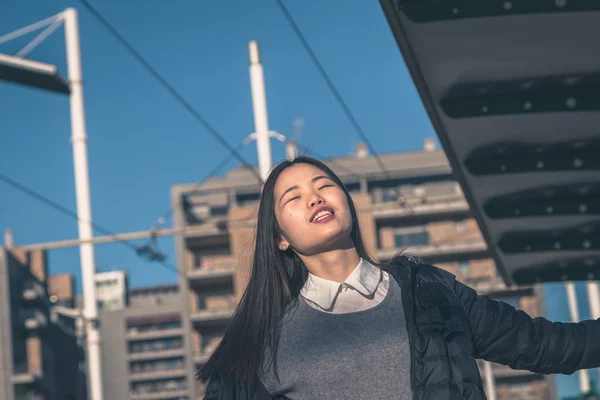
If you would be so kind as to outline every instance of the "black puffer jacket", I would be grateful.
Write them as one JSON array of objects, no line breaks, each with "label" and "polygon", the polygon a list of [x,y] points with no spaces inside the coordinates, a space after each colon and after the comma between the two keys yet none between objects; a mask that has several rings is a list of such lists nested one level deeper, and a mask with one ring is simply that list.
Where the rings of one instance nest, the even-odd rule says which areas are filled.
[{"label": "black puffer jacket", "polygon": [[[477,357],[514,368],[545,374],[555,373],[570,374],[580,369],[600,367],[600,321],[586,321],[576,324],[554,323],[542,318],[533,319],[523,312],[515,310],[512,306],[477,294],[474,290],[457,281],[452,274],[430,265],[422,264],[416,258],[406,257],[387,270],[401,286],[403,303],[411,347],[411,376],[414,398],[419,400],[438,399],[486,399],[476,361]],[[205,400],[267,400],[271,398],[260,382],[252,387],[225,376],[213,376],[207,387]]]}]

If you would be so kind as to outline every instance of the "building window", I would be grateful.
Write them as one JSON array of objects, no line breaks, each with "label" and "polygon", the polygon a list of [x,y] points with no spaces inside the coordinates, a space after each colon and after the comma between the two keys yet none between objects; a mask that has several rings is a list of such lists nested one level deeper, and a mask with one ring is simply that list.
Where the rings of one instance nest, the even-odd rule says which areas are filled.
[{"label": "building window", "polygon": [[138,382],[132,383],[130,387],[130,391],[132,395],[141,395],[146,394],[166,392],[181,391],[187,389],[187,383],[185,378],[179,378],[175,379],[161,380],[156,380],[144,382]]},{"label": "building window", "polygon": [[132,334],[148,332],[155,332],[181,328],[181,322],[179,314],[165,314],[161,315],[157,315],[146,317],[128,319],[126,324],[128,333]]},{"label": "building window", "polygon": [[408,247],[412,246],[425,245],[429,243],[429,234],[424,226],[422,227],[418,227],[402,229],[398,229],[394,234],[395,247],[400,248]]},{"label": "building window", "polygon": [[170,350],[179,349],[183,347],[183,342],[181,338],[175,337],[177,338],[157,339],[153,340],[137,341],[129,343],[129,353],[157,352]]},{"label": "building window", "polygon": [[236,202],[238,205],[242,205],[251,203],[255,203],[260,201],[260,195],[259,191],[254,193],[237,193],[236,196]]},{"label": "building window", "polygon": [[142,373],[146,372],[159,371],[180,370],[185,368],[183,356],[177,358],[173,358],[161,360],[157,360],[135,361],[130,364],[130,372],[135,373]]},{"label": "building window", "polygon": [[228,207],[226,206],[223,206],[219,207],[212,207],[211,210],[211,216],[227,216],[228,211]]},{"label": "building window", "polygon": [[458,271],[460,275],[467,275],[469,272],[469,263],[470,262],[462,260],[464,261],[459,261],[458,266]]}]

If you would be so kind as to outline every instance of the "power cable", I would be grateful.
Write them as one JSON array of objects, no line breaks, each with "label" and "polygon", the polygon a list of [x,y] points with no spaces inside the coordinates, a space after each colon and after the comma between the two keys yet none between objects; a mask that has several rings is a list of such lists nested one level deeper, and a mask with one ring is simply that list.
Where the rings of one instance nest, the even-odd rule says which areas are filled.
[{"label": "power cable", "polygon": [[111,23],[86,0],[78,0],[109,32],[159,83],[186,110],[222,145],[246,168],[250,170],[255,176],[260,184],[264,184],[259,174],[241,155],[236,149],[232,147],[216,129],[184,98],[182,94],[178,91],[139,53]]},{"label": "power cable", "polygon": [[[0,172],[0,181],[5,183],[23,193],[43,203],[65,215],[79,222],[80,221],[76,213],[70,210],[40,193],[29,187],[20,183],[12,178]],[[121,239],[119,235],[114,233],[107,229],[91,221],[90,222],[93,228],[100,233],[113,237],[116,242],[120,243],[130,249],[134,250],[138,256],[142,257],[147,254],[147,260],[157,262],[165,268],[182,276],[177,267],[167,261],[163,258],[141,251],[141,247],[136,246],[128,240]]]},{"label": "power cable", "polygon": [[[199,188],[205,181],[211,177],[216,175],[219,170],[229,163],[234,156],[233,153],[230,152],[224,159],[200,179],[189,191],[193,191]],[[180,206],[181,201],[176,202],[178,203],[172,205],[157,221],[157,224],[162,224],[166,223],[171,216],[176,207]],[[236,146],[236,151],[238,151],[244,146],[244,142],[242,142]]]},{"label": "power cable", "polygon": [[365,142],[375,158],[380,168],[385,174],[387,179],[391,179],[390,175],[381,159],[375,150],[364,131],[342,96],[310,45],[291,14],[285,6],[282,0],[275,0],[282,13],[314,64],[330,90],[346,115],[351,124],[362,139]]},{"label": "power cable", "polygon": [[318,153],[313,149],[296,142],[294,143],[305,151],[313,154],[320,159],[325,162],[326,161],[333,166],[337,166],[341,170],[348,172],[352,175],[357,178],[359,182],[364,177],[350,168],[336,161],[332,158],[327,158],[323,156]]}]

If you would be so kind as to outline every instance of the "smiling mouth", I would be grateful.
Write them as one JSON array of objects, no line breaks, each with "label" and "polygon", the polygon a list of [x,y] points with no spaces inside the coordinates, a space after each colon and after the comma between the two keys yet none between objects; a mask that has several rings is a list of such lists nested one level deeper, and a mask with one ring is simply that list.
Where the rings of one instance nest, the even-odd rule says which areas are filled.
[{"label": "smiling mouth", "polygon": [[333,217],[335,213],[332,209],[326,208],[328,209],[323,209],[319,211],[312,217],[311,222],[314,223],[321,223],[329,220]]}]

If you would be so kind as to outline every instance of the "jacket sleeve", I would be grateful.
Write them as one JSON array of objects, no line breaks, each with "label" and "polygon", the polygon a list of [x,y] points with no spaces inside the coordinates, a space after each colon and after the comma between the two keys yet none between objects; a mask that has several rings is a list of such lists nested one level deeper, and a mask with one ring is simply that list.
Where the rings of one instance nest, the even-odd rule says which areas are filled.
[{"label": "jacket sleeve", "polygon": [[478,296],[474,290],[455,280],[455,291],[469,319],[476,350],[480,358],[508,366],[514,369],[522,369],[544,374],[558,373],[571,374],[580,369],[600,367],[600,320],[590,320],[577,323],[567,323],[551,322],[543,318],[532,318],[524,312],[516,309],[506,303],[494,300],[486,296]]}]

